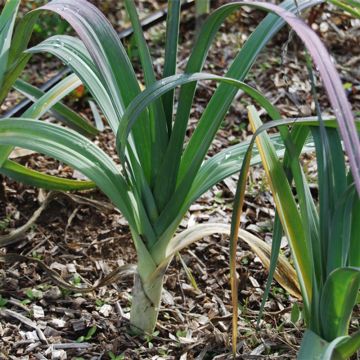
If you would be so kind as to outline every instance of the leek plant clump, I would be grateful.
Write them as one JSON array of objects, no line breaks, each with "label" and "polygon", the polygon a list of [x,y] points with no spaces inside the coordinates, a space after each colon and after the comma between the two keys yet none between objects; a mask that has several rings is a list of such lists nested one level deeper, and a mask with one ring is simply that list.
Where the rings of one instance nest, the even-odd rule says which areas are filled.
[{"label": "leek plant clump", "polygon": [[[257,145],[277,209],[273,233],[272,254],[269,278],[262,305],[262,310],[269,291],[279,252],[282,235],[285,233],[291,249],[302,294],[304,319],[307,328],[301,346],[298,359],[347,359],[360,348],[360,330],[349,336],[348,332],[352,311],[357,302],[360,285],[360,251],[359,247],[360,199],[352,176],[346,165],[338,130],[331,123],[332,119],[324,121],[319,112],[320,122],[316,126],[302,121],[294,126],[292,131],[280,129],[286,140],[287,148],[283,163],[278,157],[265,130],[271,126],[271,122],[263,125],[254,106],[249,108],[249,118],[251,126],[256,135],[253,138]],[[304,139],[310,134],[315,143],[318,170],[319,210],[315,204],[299,158]],[[233,214],[233,232],[231,241],[234,249],[236,242],[236,229],[240,219],[248,167],[245,160],[236,196],[237,205]],[[297,197],[292,194],[291,183],[295,186]],[[285,122],[273,122],[274,126],[284,126]],[[357,120],[357,133],[360,133],[360,122]],[[232,253],[232,267],[236,256]],[[251,155],[251,146],[246,157]]]},{"label": "leek plant clump", "polygon": [[[87,1],[55,0],[27,14],[17,27],[14,37],[13,59],[35,53],[48,52],[56,56],[69,66],[92,94],[116,136],[116,147],[122,167],[118,168],[111,158],[89,140],[74,130],[26,118],[1,120],[0,125],[0,145],[8,147],[16,145],[46,154],[66,163],[83,173],[101,189],[117,207],[128,221],[138,257],[132,300],[131,323],[137,331],[152,333],[156,324],[160,303],[164,274],[173,256],[184,247],[212,232],[230,233],[227,225],[198,225],[174,236],[178,226],[189,207],[196,199],[218,182],[239,170],[250,142],[238,144],[205,161],[206,154],[238,90],[242,90],[275,119],[280,119],[280,114],[261,93],[242,82],[262,49],[286,22],[293,27],[304,41],[319,68],[329,71],[324,81],[338,110],[336,114],[357,184],[360,190],[360,176],[357,163],[359,156],[356,147],[359,141],[351,133],[354,126],[350,109],[336,72],[327,52],[316,36],[294,13],[323,2],[319,0],[286,1],[280,6],[250,1],[230,3],[214,11],[203,25],[186,66],[185,74],[176,75],[177,49],[179,31],[180,1],[169,0],[166,39],[165,62],[162,80],[156,81],[151,58],[140,24],[133,0],[124,0],[133,27],[144,75],[145,90],[141,92],[134,70],[116,33],[102,13]],[[240,51],[224,77],[201,73],[210,46],[218,30],[227,17],[244,5],[251,6],[271,12],[256,29]],[[62,16],[75,30],[79,38],[61,35],[52,37],[24,52],[36,21],[42,11],[52,11]],[[185,135],[197,81],[212,80],[220,83],[200,119],[194,133],[186,144]],[[284,153],[284,133],[270,138],[279,156]],[[51,189],[55,182],[42,183],[28,173],[19,180]],[[257,248],[257,238],[241,230],[238,235]],[[261,160],[256,151],[245,159],[247,164],[255,164]],[[181,86],[176,112],[174,106],[174,88]],[[313,119],[314,126],[319,123]]]}]

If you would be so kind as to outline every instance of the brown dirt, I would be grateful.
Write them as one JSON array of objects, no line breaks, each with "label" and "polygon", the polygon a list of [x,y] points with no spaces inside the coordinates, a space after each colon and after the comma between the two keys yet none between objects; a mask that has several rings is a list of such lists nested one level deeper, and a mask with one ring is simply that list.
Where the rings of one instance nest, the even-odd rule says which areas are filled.
[{"label": "brown dirt", "polygon": [[[0,313],[0,359],[41,359],[60,358],[109,359],[109,351],[128,359],[230,359],[231,304],[229,282],[229,242],[227,237],[207,237],[184,251],[181,256],[193,275],[197,288],[189,280],[179,259],[174,259],[166,274],[164,298],[155,335],[145,337],[133,336],[127,327],[131,296],[132,278],[127,278],[89,294],[76,294],[55,286],[40,268],[31,262],[18,262],[0,269],[0,295],[8,301]],[[79,284],[93,283],[116,267],[137,261],[126,221],[116,212],[105,213],[94,207],[80,204],[63,196],[51,202],[47,209],[21,242],[16,245],[1,249],[2,253],[14,252],[39,258],[63,276],[67,281]],[[256,331],[257,316],[267,275],[260,261],[245,244],[240,244],[238,251],[238,270],[242,285],[240,293],[239,350],[242,359],[294,359],[301,340],[303,325],[301,320],[294,324],[291,320],[291,310],[295,301],[274,282],[259,330]],[[314,111],[310,93],[302,45],[295,38],[284,52],[284,46],[289,34],[285,28],[259,58],[248,79],[279,107],[284,116],[308,115]],[[327,10],[322,13],[309,14],[314,18],[314,24],[336,60],[344,82],[349,82],[348,94],[355,111],[360,111],[360,91],[358,29],[352,32],[349,18],[337,10]],[[232,17],[223,28],[211,50],[205,69],[210,72],[222,74],[238,49],[261,18],[262,14],[245,9]],[[247,194],[242,226],[270,243],[274,212],[272,199],[261,169],[255,168],[252,172]],[[44,193],[4,178],[6,202],[1,205],[0,232],[4,233],[25,223],[37,208]],[[210,190],[191,207],[180,227],[184,228],[194,223],[210,221],[230,222],[235,177]],[[212,154],[247,137],[246,107],[249,101],[244,95],[234,103],[210,152]],[[72,169],[38,154],[19,159],[24,164],[54,174],[71,177]],[[164,25],[159,25],[147,33],[152,51],[155,67],[159,72],[163,63]],[[58,68],[58,62],[50,60],[40,66],[38,56],[29,66],[26,75],[32,82],[40,83]],[[187,14],[183,20],[179,63],[185,64],[194,36],[192,14]],[[210,83],[203,83],[198,89],[189,132],[189,136],[215,87]],[[98,139],[100,145],[114,156],[114,138],[107,129]],[[86,99],[72,99],[72,105],[91,118]],[[35,330],[7,312],[5,308],[34,321]],[[86,191],[81,196],[105,202],[109,201],[97,191]],[[142,2],[144,15],[159,6],[152,1]],[[110,20],[116,22],[122,15],[122,9],[111,10]],[[96,327],[96,332],[89,339],[76,343],[81,336],[86,336],[91,327]],[[19,100],[14,94],[3,106],[4,110]],[[309,172],[317,172],[313,160],[310,156],[307,160]],[[319,85],[321,104],[325,110],[328,102]],[[289,250],[285,242],[282,249],[285,255],[289,256]],[[354,327],[358,319],[358,311],[354,317]],[[72,347],[63,350],[59,344]]]}]

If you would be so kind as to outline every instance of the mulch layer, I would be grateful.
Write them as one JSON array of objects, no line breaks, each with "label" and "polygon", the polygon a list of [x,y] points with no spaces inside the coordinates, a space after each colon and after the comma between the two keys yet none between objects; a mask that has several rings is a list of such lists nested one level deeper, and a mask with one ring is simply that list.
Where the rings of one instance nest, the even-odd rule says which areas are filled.
[{"label": "mulch layer", "polygon": [[[173,260],[166,274],[162,304],[155,333],[144,336],[134,336],[129,329],[129,315],[133,280],[131,276],[124,277],[109,285],[88,293],[70,291],[53,282],[35,260],[40,260],[71,284],[78,286],[90,286],[121,265],[136,263],[136,255],[127,223],[122,216],[98,190],[67,195],[58,193],[17,244],[0,249],[0,254],[15,253],[32,257],[35,261],[18,261],[0,268],[0,359],[197,359],[231,359],[231,301],[229,281],[229,239],[225,236],[210,236],[189,247]],[[240,280],[239,298],[238,359],[295,359],[305,326],[299,313],[300,303],[274,282],[262,319],[257,327],[258,313],[267,277],[266,269],[246,244],[239,243],[237,268]],[[297,38],[286,28],[276,36],[259,57],[248,78],[249,84],[262,91],[287,118],[314,114],[314,103],[311,97],[311,87],[305,63],[304,49]],[[360,113],[360,21],[355,21],[339,10],[326,6],[307,12],[305,16],[324,41],[340,73],[355,113]],[[241,46],[264,15],[245,7],[232,16],[222,28],[211,49],[204,70],[222,75]],[[271,244],[274,211],[274,204],[262,168],[254,167],[250,175],[241,226]],[[4,198],[0,199],[0,235],[4,235],[26,223],[48,195],[45,191],[26,186],[3,178]],[[180,230],[205,222],[230,223],[233,200],[237,177],[233,176],[210,190],[192,205],[180,226]],[[246,108],[251,100],[239,92],[209,152],[209,156],[250,136],[246,118]],[[81,176],[65,165],[40,154],[20,154],[17,159],[20,163],[45,172],[71,178]],[[23,78],[38,85],[55,73],[60,63],[49,56],[44,63],[40,56],[35,56],[27,68]],[[194,40],[196,25],[192,10],[182,15],[181,40],[179,51],[179,71],[183,70]],[[147,31],[146,36],[149,41],[156,71],[160,75],[164,60],[164,23]],[[216,86],[210,82],[202,82],[198,87],[188,132],[189,137]],[[127,26],[123,7],[110,1],[98,2],[118,31]],[[85,93],[80,97],[73,94],[66,101],[82,114],[92,120],[88,104],[89,94]],[[95,142],[115,158],[114,137],[107,127]],[[308,179],[314,179],[313,194],[317,196],[315,159],[309,155],[303,157]],[[142,17],[163,6],[164,2],[143,1],[139,3]],[[4,112],[22,98],[14,91],[0,108]],[[328,111],[328,102],[319,81],[317,89],[324,113]],[[359,309],[355,310],[350,330],[359,327]],[[285,238],[282,245],[282,254],[291,257]],[[134,54],[132,42],[124,44]],[[137,62],[136,53],[132,61]]]}]

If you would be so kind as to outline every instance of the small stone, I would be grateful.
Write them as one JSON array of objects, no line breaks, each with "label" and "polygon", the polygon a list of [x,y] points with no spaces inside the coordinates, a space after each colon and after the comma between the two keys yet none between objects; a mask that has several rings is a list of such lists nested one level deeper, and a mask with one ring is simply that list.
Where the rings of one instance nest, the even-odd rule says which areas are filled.
[{"label": "small stone", "polygon": [[61,299],[62,293],[58,286],[54,286],[47,290],[44,294],[44,298],[50,300],[58,300],[60,297]]},{"label": "small stone", "polygon": [[62,350],[53,350],[51,355],[52,355],[51,359],[54,360],[65,360],[67,359],[67,355],[65,351],[61,349]]},{"label": "small stone", "polygon": [[250,276],[249,279],[253,287],[257,288],[261,287],[260,286],[258,282],[254,277]]},{"label": "small stone", "polygon": [[194,287],[186,283],[182,283],[181,286],[184,292],[188,295],[198,295],[199,293]]},{"label": "small stone", "polygon": [[34,331],[31,331],[25,332],[25,336],[27,340],[38,341],[39,341],[39,338],[37,333],[35,329]]},{"label": "small stone", "polygon": [[54,326],[56,328],[64,328],[66,324],[66,321],[62,320],[64,319],[59,319],[55,318],[49,321],[49,325]]},{"label": "small stone", "polygon": [[171,306],[175,305],[175,302],[173,297],[170,292],[166,291],[168,290],[163,289],[162,296],[162,300],[165,305],[167,305]]},{"label": "small stone", "polygon": [[33,311],[33,315],[35,319],[42,318],[45,316],[43,308],[37,305],[33,305],[32,309]]},{"label": "small stone", "polygon": [[329,26],[327,22],[322,22],[320,25],[320,32],[322,32],[323,33],[328,31],[329,30]]},{"label": "small stone", "polygon": [[58,270],[62,272],[65,272],[66,270],[66,265],[56,262],[55,262],[51,264],[50,267],[52,269]]},{"label": "small stone", "polygon": [[108,317],[112,311],[113,310],[111,305],[107,304],[105,304],[101,306],[99,310],[99,314],[100,312],[103,316]]},{"label": "small stone", "polygon": [[71,264],[67,264],[66,266],[69,273],[76,273],[76,267],[75,265],[70,263]]}]

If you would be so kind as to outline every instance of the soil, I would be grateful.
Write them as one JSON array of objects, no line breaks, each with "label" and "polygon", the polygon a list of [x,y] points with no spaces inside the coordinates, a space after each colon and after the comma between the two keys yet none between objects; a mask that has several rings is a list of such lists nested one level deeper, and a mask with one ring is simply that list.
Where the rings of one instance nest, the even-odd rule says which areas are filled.
[{"label": "soil", "polygon": [[[16,253],[32,257],[35,261],[18,261],[0,268],[0,359],[110,359],[113,353],[120,359],[231,359],[231,301],[229,279],[229,239],[224,236],[210,236],[191,246],[174,259],[166,274],[162,305],[155,333],[147,336],[134,336],[129,329],[132,277],[124,277],[109,285],[88,293],[78,293],[64,289],[50,278],[48,274],[35,260],[41,260],[65,280],[77,286],[89,286],[122,265],[136,263],[136,256],[126,221],[98,190],[78,192],[73,198],[59,193],[17,244],[0,249],[0,254]],[[298,315],[300,303],[274,282],[262,319],[257,328],[258,312],[267,278],[266,269],[246,244],[239,243],[237,268],[240,278],[238,344],[239,359],[295,359],[304,329],[303,320]],[[285,28],[276,36],[259,57],[248,78],[248,83],[262,91],[281,111],[285,118],[315,114],[303,47],[297,38]],[[360,48],[358,44],[360,23],[330,5],[309,11],[305,16],[324,41],[340,73],[355,113],[360,113]],[[241,46],[264,15],[246,7],[231,17],[223,27],[210,51],[204,70],[222,75]],[[274,209],[273,201],[261,167],[251,171],[241,226],[271,244]],[[5,177],[3,181],[5,199],[0,199],[0,234],[4,235],[26,223],[47,196],[47,192],[17,183]],[[190,209],[180,226],[179,231],[202,221],[230,223],[236,180],[235,175],[204,194]],[[246,118],[247,97],[239,93],[212,146],[209,156],[250,136]],[[30,167],[49,173],[71,178],[80,176],[67,166],[40,154],[19,156],[17,161]],[[35,56],[26,70],[23,78],[38,85],[53,75],[61,66],[55,58]],[[189,10],[182,17],[179,57],[179,71],[183,70],[195,37],[194,10]],[[164,60],[164,23],[146,31],[155,68],[160,77]],[[198,88],[188,133],[189,137],[216,86],[210,82],[203,82]],[[125,27],[124,8],[103,0],[100,4],[118,31]],[[73,94],[65,101],[92,121],[92,115],[88,105],[89,95],[85,92],[80,96]],[[108,127],[94,140],[115,158],[114,138]],[[140,1],[139,5],[142,17],[160,8],[164,2]],[[316,163],[311,155],[304,158],[308,176],[316,177]],[[22,98],[12,92],[0,109],[5,112]],[[329,112],[327,99],[318,81],[318,92],[323,112]],[[359,308],[354,313],[350,331],[359,326]],[[285,238],[281,248],[285,255],[291,257]],[[213,8],[227,1],[214,1]],[[126,46],[129,50],[132,45],[128,40]]]}]

